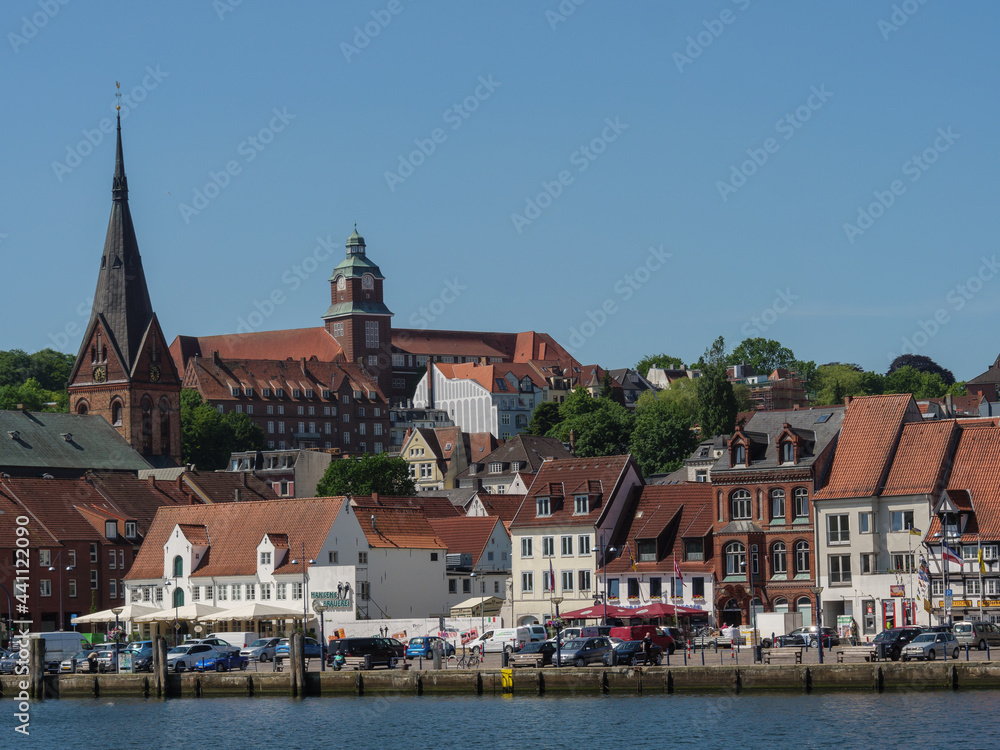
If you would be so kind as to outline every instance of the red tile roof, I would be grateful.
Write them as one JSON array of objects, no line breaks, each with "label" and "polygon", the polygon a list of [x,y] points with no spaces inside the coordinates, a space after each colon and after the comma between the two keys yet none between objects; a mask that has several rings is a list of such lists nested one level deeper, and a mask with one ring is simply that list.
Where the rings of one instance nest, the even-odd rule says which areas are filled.
[{"label": "red tile roof", "polygon": [[[544,388],[547,384],[543,377],[531,365],[523,364],[507,363],[492,365],[481,365],[474,363],[452,364],[435,362],[434,365],[444,377],[453,380],[471,380],[478,383],[490,392],[511,395],[516,395],[518,391],[512,388],[506,378],[508,373],[513,374],[520,383],[526,376],[537,388]],[[502,380],[506,385],[502,388],[498,387],[497,380]]]},{"label": "red tile roof", "polygon": [[[630,465],[635,465],[629,455],[616,456],[546,460],[539,469],[525,500],[511,524],[511,528],[547,526],[563,524],[574,526],[598,523],[609,501],[617,491]],[[574,513],[574,496],[578,494],[590,494],[590,512],[585,515]],[[551,515],[536,517],[536,498],[549,496]],[[563,493],[563,498],[557,499],[553,492],[553,488]]]},{"label": "red tile roof", "polygon": [[882,496],[894,496],[936,493],[943,475],[953,442],[957,436],[958,428],[954,420],[934,421],[904,424]]},{"label": "red tile roof", "polygon": [[[966,528],[962,541],[975,542],[977,533],[981,535],[983,540],[1000,541],[1000,427],[978,427],[973,429],[962,429],[954,456],[947,487],[950,495],[952,490],[968,490],[975,513],[973,520]],[[924,537],[929,539],[941,531],[938,519],[934,517],[928,534]]]},{"label": "red tile roof", "polygon": [[418,511],[428,518],[439,517],[452,517],[464,515],[462,509],[456,506],[446,497],[435,496],[429,491],[426,495],[406,496],[387,496],[375,494],[374,496],[352,496],[352,503],[359,507],[376,507],[410,509]]},{"label": "red tile roof", "polygon": [[472,556],[474,566],[478,565],[485,549],[497,527],[506,531],[503,526],[496,517],[476,517],[462,516],[453,518],[429,518],[428,522],[447,549],[448,553],[466,553]]},{"label": "red tile roof", "polygon": [[[683,561],[683,538],[703,538],[713,529],[713,485],[695,482],[666,485],[648,485],[643,487],[630,526],[625,533],[624,542],[619,545],[619,555],[608,563],[607,570],[613,574],[632,571],[632,558],[636,560],[635,572],[640,573],[659,573],[669,576],[673,574],[674,554],[681,573],[710,573],[714,568],[708,544],[705,548],[705,561]],[[661,536],[668,527],[674,527],[665,540],[665,545],[657,550],[658,562],[638,562],[638,540],[653,540]]]},{"label": "red tile roof", "polygon": [[832,464],[826,485],[815,494],[816,500],[874,496],[882,490],[903,425],[909,422],[920,422],[922,418],[910,393],[853,398],[847,409],[836,446]]},{"label": "red tile roof", "polygon": [[420,508],[390,507],[368,504],[355,506],[355,514],[364,532],[370,547],[381,548],[443,549],[447,546],[442,542],[429,522],[427,515]]},{"label": "red tile roof", "polygon": [[163,576],[163,547],[176,525],[203,526],[211,545],[192,577],[232,575],[254,575],[257,571],[257,546],[266,534],[287,534],[290,553],[276,569],[277,573],[302,572],[302,560],[293,565],[289,561],[305,543],[305,559],[316,559],[344,502],[343,498],[306,498],[290,500],[276,500],[160,508],[128,575],[127,580],[158,578]]},{"label": "red tile roof", "polygon": [[277,360],[306,358],[329,362],[334,360],[343,350],[323,326],[307,328],[207,336],[177,336],[169,348],[178,371],[184,373],[189,360],[196,355],[202,358],[211,358],[214,351],[224,359]]},{"label": "red tile roof", "polygon": [[483,492],[478,492],[477,496],[484,507],[489,516],[497,517],[505,522],[509,522],[513,520],[526,496],[522,495],[498,494],[490,494]]}]

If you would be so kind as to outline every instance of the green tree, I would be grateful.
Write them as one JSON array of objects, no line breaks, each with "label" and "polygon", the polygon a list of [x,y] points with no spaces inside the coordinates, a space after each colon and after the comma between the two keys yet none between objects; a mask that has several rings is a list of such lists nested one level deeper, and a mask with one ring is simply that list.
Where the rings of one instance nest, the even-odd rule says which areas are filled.
[{"label": "green tree", "polygon": [[559,414],[562,421],[593,412],[598,408],[598,401],[591,396],[587,389],[582,386],[577,386],[574,390],[569,393],[566,398],[559,406]]},{"label": "green tree", "polygon": [[908,366],[918,371],[928,373],[935,373],[939,375],[946,386],[950,386],[956,381],[951,371],[944,368],[928,357],[923,355],[907,354],[903,354],[894,359],[886,373],[887,376],[891,375],[899,369]]},{"label": "green tree", "polygon": [[845,396],[877,395],[884,392],[883,377],[877,373],[864,372],[852,364],[831,363],[817,367],[814,379],[816,397],[815,402],[820,405],[835,405],[843,403]]},{"label": "green tree", "polygon": [[634,415],[629,409],[609,399],[600,399],[597,410],[583,416],[571,420],[568,429],[574,430],[576,439],[575,444],[576,455],[585,457],[628,454],[630,441],[634,428]]},{"label": "green tree", "polygon": [[561,421],[559,411],[559,404],[550,401],[540,403],[534,410],[524,434],[538,436],[544,436]]},{"label": "green tree", "polygon": [[227,428],[223,425],[222,416],[217,409],[204,402],[198,390],[190,389],[182,389],[180,398],[182,453],[182,458],[185,464],[193,464],[200,469],[213,470],[224,468],[227,464],[230,454]]},{"label": "green tree", "polygon": [[636,405],[635,426],[631,436],[630,451],[638,463],[644,475],[670,472],[682,467],[684,459],[688,457],[698,444],[697,434],[692,430],[693,419],[681,403],[658,399],[642,400]]},{"label": "green tree", "polygon": [[245,413],[229,412],[222,417],[222,424],[230,434],[230,452],[239,452],[255,450],[263,450],[266,444],[264,431],[258,424],[254,423],[251,417]]},{"label": "green tree", "polygon": [[757,375],[769,375],[777,368],[794,369],[796,361],[793,352],[776,341],[758,337],[745,339],[728,355],[727,362],[732,365],[744,363],[749,364]]},{"label": "green tree", "polygon": [[0,386],[12,386],[19,385],[28,379],[31,374],[31,359],[27,353],[19,349],[14,349],[6,351],[0,350]]},{"label": "green tree", "polygon": [[59,352],[50,348],[46,348],[30,355],[30,362],[31,376],[37,379],[44,389],[55,391],[65,390],[76,359],[74,355]]},{"label": "green tree", "polygon": [[656,401],[666,402],[675,406],[688,416],[692,424],[698,420],[698,408],[697,379],[681,378],[671,383],[669,388],[655,392],[646,391],[641,394],[636,404],[637,408]]},{"label": "green tree", "polygon": [[915,399],[934,398],[944,396],[948,389],[941,375],[936,372],[921,372],[908,365],[904,365],[885,376],[885,393],[911,393]]},{"label": "green tree", "polygon": [[644,356],[636,365],[634,369],[643,377],[646,378],[651,367],[657,367],[663,369],[683,369],[684,365],[681,359],[661,353]]},{"label": "green tree", "polygon": [[814,361],[807,361],[797,360],[794,364],[793,368],[797,376],[802,382],[807,393],[812,393],[815,391],[814,382],[817,366]]},{"label": "green tree", "polygon": [[58,411],[65,412],[68,408],[68,396],[66,390],[54,391],[44,389],[36,379],[29,378],[22,383],[15,385],[7,385],[0,387],[0,409],[9,410],[17,409],[19,405],[30,411]]},{"label": "green tree", "polygon": [[718,435],[732,433],[735,426],[736,416],[738,410],[732,385],[727,379],[727,375],[724,338],[720,336],[705,353],[702,358],[702,376],[697,379],[697,389],[701,435],[705,439]]},{"label": "green tree", "polygon": [[966,385],[966,381],[957,381],[949,387],[945,395],[951,395],[955,397],[964,396],[968,395]]},{"label": "green tree", "polygon": [[732,386],[733,393],[736,405],[737,412],[753,411],[754,409],[751,399],[751,390],[749,386],[743,383],[737,383]]},{"label": "green tree", "polygon": [[372,495],[372,492],[387,496],[407,496],[417,494],[413,480],[409,476],[409,465],[405,459],[383,453],[333,460],[318,484],[316,492],[318,496]]}]

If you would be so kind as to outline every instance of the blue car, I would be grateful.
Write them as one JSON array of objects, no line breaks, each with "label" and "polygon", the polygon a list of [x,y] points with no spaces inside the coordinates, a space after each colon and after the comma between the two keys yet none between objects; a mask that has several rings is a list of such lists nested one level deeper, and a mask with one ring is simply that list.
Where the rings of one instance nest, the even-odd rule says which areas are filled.
[{"label": "blue car", "polygon": [[441,647],[443,656],[447,657],[455,654],[455,649],[454,645],[447,641],[438,637],[430,636],[423,637],[414,637],[410,639],[406,648],[406,658],[423,658],[428,659],[433,657],[433,651],[438,648],[438,644],[442,644]]},{"label": "blue car", "polygon": [[[306,658],[321,658],[322,654],[322,649],[319,643],[313,638],[305,637],[304,649]],[[275,648],[275,659],[284,659],[289,657],[290,642],[288,638],[283,638]]]},{"label": "blue car", "polygon": [[246,671],[249,659],[236,653],[228,653],[226,654],[217,654],[199,660],[195,666],[195,669],[200,672],[209,671],[215,671],[220,672],[237,670]]}]

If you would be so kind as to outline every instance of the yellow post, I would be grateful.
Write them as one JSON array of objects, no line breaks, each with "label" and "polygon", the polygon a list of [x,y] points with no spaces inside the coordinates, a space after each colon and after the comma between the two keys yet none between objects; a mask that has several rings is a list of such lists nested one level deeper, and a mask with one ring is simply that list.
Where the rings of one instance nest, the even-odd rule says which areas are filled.
[{"label": "yellow post", "polygon": [[513,672],[512,668],[504,668],[501,670],[502,686],[502,693],[513,693]]}]

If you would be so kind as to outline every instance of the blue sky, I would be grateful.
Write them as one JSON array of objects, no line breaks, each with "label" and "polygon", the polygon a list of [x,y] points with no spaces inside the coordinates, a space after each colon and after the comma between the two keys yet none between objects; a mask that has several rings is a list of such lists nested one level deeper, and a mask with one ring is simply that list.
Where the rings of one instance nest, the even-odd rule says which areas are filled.
[{"label": "blue sky", "polygon": [[127,96],[123,133],[131,206],[155,308],[167,337],[318,325],[329,300],[328,278],[356,221],[383,273],[395,326],[549,332],[586,363],[629,366],[646,353],[663,351],[693,362],[719,334],[731,347],[747,336],[775,337],[803,359],[851,361],[882,372],[900,350],[927,354],[965,380],[985,370],[1000,349],[989,333],[1000,309],[996,172],[1000,157],[996,133],[999,5],[987,2],[766,3],[749,0],[611,3],[604,0],[498,3],[387,1],[342,3],[186,0],[164,4],[10,0],[0,14],[5,169],[0,194],[0,252],[5,270],[0,348],[76,350],[87,320],[110,208],[114,146],[100,126],[113,112],[116,79]]}]

